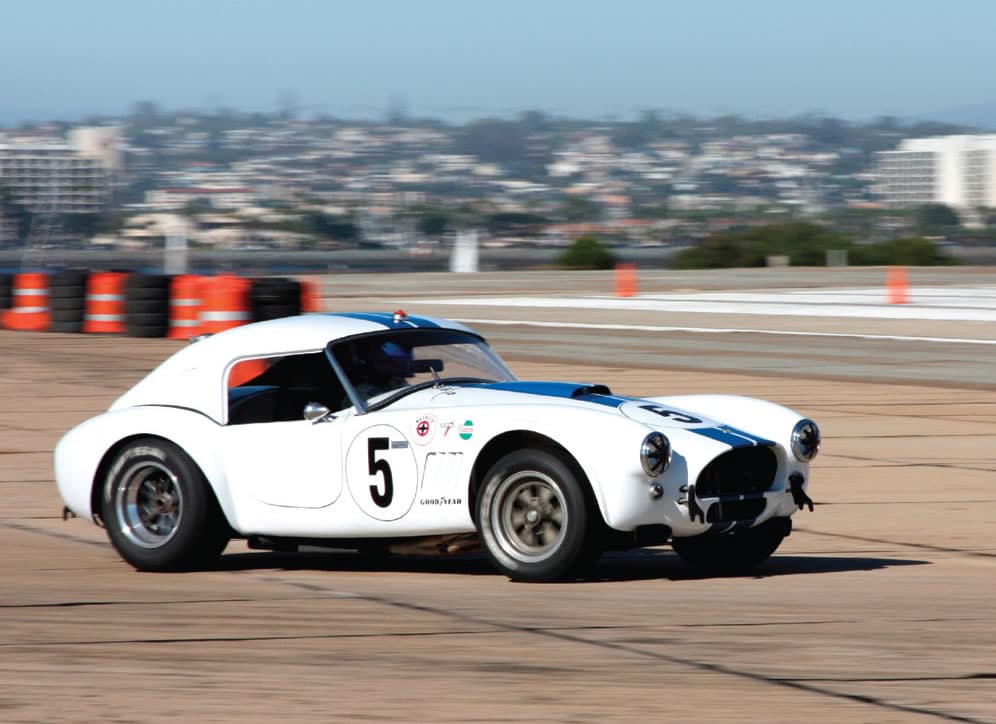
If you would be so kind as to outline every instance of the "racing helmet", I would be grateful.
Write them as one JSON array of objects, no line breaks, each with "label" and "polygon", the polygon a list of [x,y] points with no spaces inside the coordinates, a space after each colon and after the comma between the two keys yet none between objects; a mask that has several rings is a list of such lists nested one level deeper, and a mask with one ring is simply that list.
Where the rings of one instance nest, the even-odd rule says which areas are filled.
[{"label": "racing helmet", "polygon": [[375,372],[386,377],[396,377],[407,378],[414,374],[412,368],[413,356],[410,348],[406,348],[395,342],[390,341],[374,345],[370,352],[368,359],[368,367]]}]

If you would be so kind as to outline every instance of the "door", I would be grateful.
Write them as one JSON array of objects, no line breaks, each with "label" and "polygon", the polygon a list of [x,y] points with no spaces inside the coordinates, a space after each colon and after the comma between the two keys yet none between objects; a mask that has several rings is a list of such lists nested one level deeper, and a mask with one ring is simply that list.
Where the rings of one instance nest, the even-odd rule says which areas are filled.
[{"label": "door", "polygon": [[223,437],[225,448],[223,455],[226,472],[233,489],[250,492],[254,498],[269,505],[300,508],[319,508],[331,505],[339,498],[342,490],[342,467],[341,436],[345,419],[335,418],[320,422],[301,420],[267,422],[229,426],[224,429]]}]

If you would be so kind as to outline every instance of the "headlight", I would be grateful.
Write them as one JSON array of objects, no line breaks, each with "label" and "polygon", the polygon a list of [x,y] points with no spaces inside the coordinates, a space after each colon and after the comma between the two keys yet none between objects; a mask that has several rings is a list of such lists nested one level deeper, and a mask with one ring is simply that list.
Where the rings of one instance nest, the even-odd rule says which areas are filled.
[{"label": "headlight", "polygon": [[662,474],[669,466],[671,462],[671,446],[667,437],[658,431],[648,434],[642,443],[640,453],[641,464],[646,474],[651,477],[656,477]]},{"label": "headlight", "polygon": [[791,437],[791,445],[792,451],[796,458],[803,462],[809,462],[817,455],[821,441],[820,431],[816,423],[808,419],[803,419],[798,422],[793,429]]}]

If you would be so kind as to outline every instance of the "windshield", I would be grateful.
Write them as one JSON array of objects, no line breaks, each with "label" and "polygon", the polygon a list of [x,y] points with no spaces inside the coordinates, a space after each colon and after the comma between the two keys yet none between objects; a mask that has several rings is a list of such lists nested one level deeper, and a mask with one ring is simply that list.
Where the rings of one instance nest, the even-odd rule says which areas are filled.
[{"label": "windshield", "polygon": [[468,333],[450,330],[412,329],[371,334],[332,343],[330,347],[331,353],[348,383],[365,409],[387,404],[410,391],[435,384],[451,384],[512,381],[515,377],[498,356],[480,338]]}]

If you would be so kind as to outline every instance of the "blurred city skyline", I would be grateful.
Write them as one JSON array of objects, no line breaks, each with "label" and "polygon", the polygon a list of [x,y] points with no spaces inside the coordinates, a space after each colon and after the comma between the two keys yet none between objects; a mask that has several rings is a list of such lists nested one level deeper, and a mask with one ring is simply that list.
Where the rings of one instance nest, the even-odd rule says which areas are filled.
[{"label": "blurred city skyline", "polygon": [[460,122],[484,116],[510,116],[531,109],[577,118],[628,118],[647,110],[705,116],[731,113],[758,118],[818,113],[857,121],[886,115],[996,126],[996,95],[987,76],[996,55],[990,40],[996,24],[996,4],[984,0],[805,3],[776,0],[760,3],[712,0],[695,3],[637,1],[621,2],[550,0],[541,3],[507,0],[499,4],[430,0],[414,3],[386,0],[356,3],[307,1],[129,3],[123,0],[44,0],[0,6],[0,125],[125,114],[140,100],[175,109],[263,111],[382,120],[389,112]]}]

